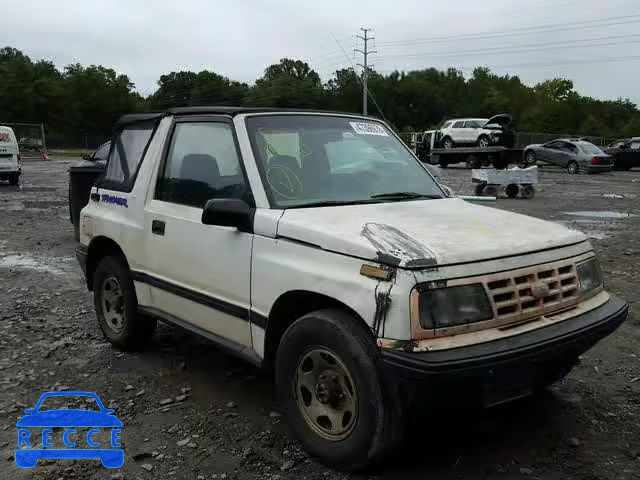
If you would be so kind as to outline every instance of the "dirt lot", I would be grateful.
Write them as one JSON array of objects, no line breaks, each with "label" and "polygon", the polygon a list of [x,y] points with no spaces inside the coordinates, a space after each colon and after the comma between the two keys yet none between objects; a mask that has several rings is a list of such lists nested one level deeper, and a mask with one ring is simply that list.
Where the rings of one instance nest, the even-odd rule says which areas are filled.
[{"label": "dirt lot", "polygon": [[[326,479],[349,478],[314,462],[292,441],[272,399],[271,379],[248,365],[223,354],[215,348],[167,326],[161,327],[150,349],[139,353],[126,353],[113,349],[102,337],[94,317],[91,295],[87,292],[73,252],[75,247],[67,207],[67,169],[75,160],[26,163],[21,188],[0,185],[0,448],[0,478],[173,479]],[[356,478],[452,478],[640,479],[640,193],[640,171],[576,177],[547,167],[542,170],[538,194],[534,200],[500,199],[494,206],[563,223],[587,232],[599,254],[609,289],[632,303],[632,317],[613,335],[585,354],[572,374],[548,392],[489,410],[427,415],[433,420],[418,425],[401,454],[378,470]],[[16,420],[46,391],[68,389],[96,392],[123,422],[124,468],[108,471],[95,460],[41,461],[34,470],[17,469],[12,456],[16,445]],[[457,192],[471,194],[470,173],[462,169],[443,169],[441,178]],[[602,194],[617,194],[625,198],[606,198]],[[593,216],[592,212],[611,212],[604,216]]]}]

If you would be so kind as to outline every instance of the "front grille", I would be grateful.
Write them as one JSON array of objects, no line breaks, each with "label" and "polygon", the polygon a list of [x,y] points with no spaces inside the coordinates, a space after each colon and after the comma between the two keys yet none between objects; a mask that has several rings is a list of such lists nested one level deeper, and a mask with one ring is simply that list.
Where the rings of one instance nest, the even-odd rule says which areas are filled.
[{"label": "front grille", "polygon": [[493,275],[486,278],[485,285],[494,311],[495,319],[499,320],[501,324],[522,319],[537,317],[558,309],[577,303],[579,295],[579,285],[574,261],[572,259]]}]

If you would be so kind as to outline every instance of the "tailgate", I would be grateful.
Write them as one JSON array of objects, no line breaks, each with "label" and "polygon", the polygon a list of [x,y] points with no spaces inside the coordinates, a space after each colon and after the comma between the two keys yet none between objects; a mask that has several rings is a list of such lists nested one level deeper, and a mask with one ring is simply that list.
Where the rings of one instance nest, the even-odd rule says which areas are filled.
[{"label": "tailgate", "polygon": [[0,171],[5,170],[17,170],[18,166],[17,155],[4,153],[0,152]]}]

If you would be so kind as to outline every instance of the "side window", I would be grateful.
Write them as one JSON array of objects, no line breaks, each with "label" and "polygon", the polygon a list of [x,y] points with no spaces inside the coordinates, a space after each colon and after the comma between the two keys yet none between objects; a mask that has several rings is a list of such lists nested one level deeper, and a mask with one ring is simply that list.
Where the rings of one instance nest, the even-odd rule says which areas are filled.
[{"label": "side window", "polygon": [[164,169],[159,179],[155,197],[160,200],[199,208],[203,208],[207,200],[215,198],[238,198],[250,202],[250,195],[244,179],[231,127],[228,123],[208,122],[176,123]]},{"label": "side window", "polygon": [[565,151],[573,154],[577,154],[578,153],[578,149],[576,145],[566,143],[564,146],[563,150],[565,150]]},{"label": "side window", "polygon": [[463,128],[464,125],[464,121],[458,121],[453,124],[452,128]]},{"label": "side window", "polygon": [[126,189],[134,179],[140,162],[153,133],[155,127],[155,123],[143,123],[128,126],[115,135],[114,140],[114,147],[111,151],[103,183],[115,187],[120,186]]},{"label": "side window", "polygon": [[546,148],[557,150],[560,150],[562,145],[562,142],[554,141],[555,142],[551,142],[545,145]]},{"label": "side window", "polygon": [[107,159],[109,153],[110,147],[110,142],[107,142],[100,147],[96,150],[93,156],[94,160],[98,161],[102,161]]}]

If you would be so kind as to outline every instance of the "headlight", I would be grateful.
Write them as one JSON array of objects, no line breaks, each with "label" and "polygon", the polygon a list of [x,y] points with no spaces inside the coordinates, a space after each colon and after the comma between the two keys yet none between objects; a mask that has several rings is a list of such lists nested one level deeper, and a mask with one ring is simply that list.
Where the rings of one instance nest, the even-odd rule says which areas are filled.
[{"label": "headlight", "polygon": [[600,267],[597,259],[594,257],[586,261],[576,265],[581,293],[585,293],[601,286],[603,282]]},{"label": "headlight", "polygon": [[423,329],[444,328],[472,323],[493,318],[493,312],[482,284],[474,284],[454,287],[422,291],[419,296],[419,321]]}]

